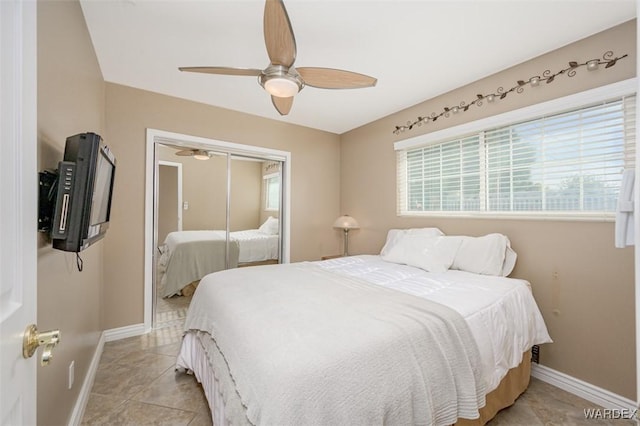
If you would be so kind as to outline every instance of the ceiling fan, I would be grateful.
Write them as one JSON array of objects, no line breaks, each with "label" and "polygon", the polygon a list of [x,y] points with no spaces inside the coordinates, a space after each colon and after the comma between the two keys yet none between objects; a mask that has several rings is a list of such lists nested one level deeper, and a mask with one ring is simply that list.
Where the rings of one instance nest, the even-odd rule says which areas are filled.
[{"label": "ceiling fan", "polygon": [[337,69],[313,67],[293,68],[296,57],[296,42],[287,12],[282,0],[266,0],[263,23],[265,43],[270,62],[269,66],[265,70],[224,67],[179,67],[180,71],[241,76],[253,76],[258,77],[259,84],[271,95],[272,102],[277,111],[282,115],[286,115],[290,112],[293,102],[293,97],[306,86],[310,86],[324,89],[349,89],[370,87],[375,86],[377,79],[363,74]]},{"label": "ceiling fan", "polygon": [[204,150],[202,149],[184,149],[186,150],[182,150],[175,152],[175,155],[180,156],[189,156],[199,160],[208,160],[213,154],[213,152]]}]

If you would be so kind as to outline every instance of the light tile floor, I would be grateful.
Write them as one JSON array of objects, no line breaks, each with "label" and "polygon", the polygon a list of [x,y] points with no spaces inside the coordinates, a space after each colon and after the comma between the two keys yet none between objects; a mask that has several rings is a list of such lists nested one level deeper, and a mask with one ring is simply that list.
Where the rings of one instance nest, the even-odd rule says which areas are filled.
[{"label": "light tile floor", "polygon": [[[175,357],[179,349],[184,317],[190,299],[180,297],[158,303],[158,323],[161,327],[146,335],[106,343],[82,423],[88,425],[186,425],[195,426],[212,424],[211,416],[202,389],[193,376],[174,372]],[[541,425],[612,425],[619,426],[636,424],[630,420],[593,420],[585,418],[584,409],[599,408],[591,403],[539,380],[532,379],[530,386],[512,407],[503,410],[490,422],[489,426],[516,425],[530,426]]]}]

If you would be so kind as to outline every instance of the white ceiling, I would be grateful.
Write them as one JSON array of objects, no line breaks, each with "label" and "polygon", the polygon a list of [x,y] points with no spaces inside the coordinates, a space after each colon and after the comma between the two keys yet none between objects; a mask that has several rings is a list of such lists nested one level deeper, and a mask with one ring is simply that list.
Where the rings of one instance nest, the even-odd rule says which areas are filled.
[{"label": "white ceiling", "polygon": [[184,73],[178,72],[178,66],[224,66],[262,69],[269,65],[262,30],[263,1],[251,0],[161,0],[80,0],[103,75],[107,81],[340,134],[544,53],[636,17],[636,0],[507,0],[441,1],[363,0],[341,1],[285,0],[297,44],[296,66],[315,66],[350,70],[379,78],[377,87],[352,90],[326,90],[306,87],[296,96],[291,113],[282,118],[273,107],[268,94],[260,87],[255,77],[246,77]]}]

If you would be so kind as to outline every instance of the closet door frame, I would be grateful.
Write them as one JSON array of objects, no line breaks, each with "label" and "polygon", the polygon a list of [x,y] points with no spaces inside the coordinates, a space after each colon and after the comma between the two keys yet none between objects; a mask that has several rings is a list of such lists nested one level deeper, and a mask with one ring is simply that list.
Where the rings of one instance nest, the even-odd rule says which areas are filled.
[{"label": "closet door frame", "polygon": [[288,263],[290,259],[290,188],[291,152],[218,140],[148,128],[146,132],[146,168],[145,191],[145,257],[144,280],[144,326],[145,332],[152,331],[155,320],[155,288],[153,284],[155,277],[154,259],[155,253],[154,248],[157,244],[157,213],[155,209],[155,202],[158,192],[158,166],[157,149],[159,144],[164,144],[188,148],[200,148],[219,152],[282,162],[280,228],[281,226],[281,263]]}]

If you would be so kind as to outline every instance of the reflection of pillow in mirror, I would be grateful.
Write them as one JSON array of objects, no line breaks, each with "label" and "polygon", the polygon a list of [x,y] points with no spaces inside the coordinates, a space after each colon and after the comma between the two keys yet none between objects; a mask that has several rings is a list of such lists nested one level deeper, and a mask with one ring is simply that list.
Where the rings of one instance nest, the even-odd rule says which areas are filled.
[{"label": "reflection of pillow in mirror", "polygon": [[279,223],[278,219],[271,216],[269,216],[263,224],[259,227],[259,231],[260,231],[266,234],[273,235],[277,235],[279,231]]},{"label": "reflection of pillow in mirror", "polygon": [[386,261],[414,266],[430,272],[446,272],[452,264],[462,240],[443,236],[427,236],[417,233],[407,233],[386,253],[380,256]]},{"label": "reflection of pillow in mirror", "polygon": [[414,235],[421,235],[425,237],[433,237],[445,235],[438,228],[432,227],[434,228],[423,228],[401,229],[389,229],[386,241],[380,253],[381,256],[385,256],[404,236],[409,234]]}]

